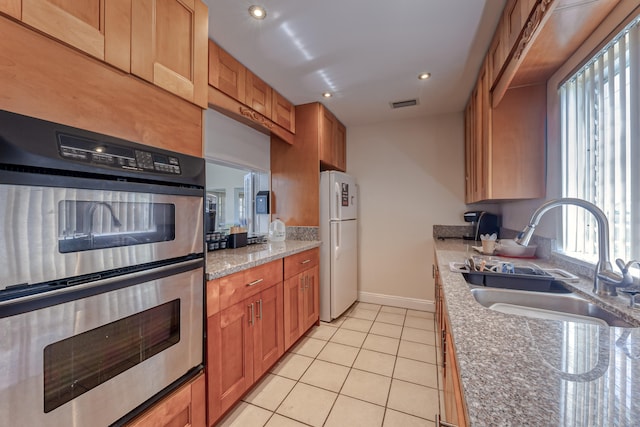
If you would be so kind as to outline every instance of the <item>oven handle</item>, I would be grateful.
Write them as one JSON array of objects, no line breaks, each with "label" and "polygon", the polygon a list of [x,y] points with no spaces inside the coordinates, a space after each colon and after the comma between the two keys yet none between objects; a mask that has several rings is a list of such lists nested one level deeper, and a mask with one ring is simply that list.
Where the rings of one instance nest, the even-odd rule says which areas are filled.
[{"label": "oven handle", "polygon": [[8,317],[88,297],[124,288],[178,274],[196,269],[202,269],[203,279],[204,281],[204,258],[199,258],[194,260],[189,260],[119,276],[85,283],[60,289],[25,296],[0,302],[0,318]]}]

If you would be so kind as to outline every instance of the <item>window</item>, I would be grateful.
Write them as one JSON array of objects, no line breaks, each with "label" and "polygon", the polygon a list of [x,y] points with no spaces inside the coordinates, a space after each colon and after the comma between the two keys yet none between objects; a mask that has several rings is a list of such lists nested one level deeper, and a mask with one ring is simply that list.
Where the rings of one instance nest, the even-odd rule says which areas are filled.
[{"label": "window", "polygon": [[[640,38],[639,17],[632,22],[593,58],[560,87],[560,109],[561,115],[563,196],[580,198],[591,202],[600,207],[609,219],[611,257],[625,260],[640,259]],[[562,244],[564,252],[571,256],[595,262],[597,255],[597,226],[594,217],[584,209],[566,206],[563,211],[563,229]]]}]

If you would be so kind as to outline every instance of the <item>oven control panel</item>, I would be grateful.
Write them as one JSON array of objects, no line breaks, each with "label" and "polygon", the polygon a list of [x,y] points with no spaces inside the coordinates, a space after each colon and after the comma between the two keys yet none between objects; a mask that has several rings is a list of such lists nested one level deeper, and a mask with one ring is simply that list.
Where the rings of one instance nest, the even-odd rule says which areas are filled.
[{"label": "oven control panel", "polygon": [[131,171],[143,171],[174,175],[181,175],[180,160],[176,157],[148,150],[143,150],[82,138],[76,136],[59,133],[58,138],[59,154],[66,159],[119,169],[123,169]]}]

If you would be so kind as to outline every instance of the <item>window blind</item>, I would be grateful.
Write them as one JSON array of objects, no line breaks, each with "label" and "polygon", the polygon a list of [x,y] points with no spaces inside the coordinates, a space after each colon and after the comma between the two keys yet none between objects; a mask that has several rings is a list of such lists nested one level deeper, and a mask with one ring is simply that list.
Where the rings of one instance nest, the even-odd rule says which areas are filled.
[{"label": "window blind", "polygon": [[[640,16],[630,24],[574,75],[559,88],[560,96],[563,196],[580,198],[592,202],[602,209],[609,219],[611,258],[640,259],[640,37]],[[566,205],[563,209],[563,233],[561,245],[564,252],[571,256],[592,261],[597,260],[597,225],[594,217],[586,210]]]}]

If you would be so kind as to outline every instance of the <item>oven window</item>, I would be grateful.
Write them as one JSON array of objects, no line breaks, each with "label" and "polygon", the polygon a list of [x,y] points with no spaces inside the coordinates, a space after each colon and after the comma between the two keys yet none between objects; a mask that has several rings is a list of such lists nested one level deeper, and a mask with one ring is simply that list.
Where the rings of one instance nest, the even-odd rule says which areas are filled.
[{"label": "oven window", "polygon": [[58,237],[59,249],[60,253],[66,253],[167,241],[175,240],[175,205],[164,203],[107,201],[93,201],[63,200],[58,203],[59,232]]},{"label": "oven window", "polygon": [[55,343],[48,345],[44,350],[44,412],[47,413],[79,396],[179,342],[180,338],[180,300],[178,299]]}]

